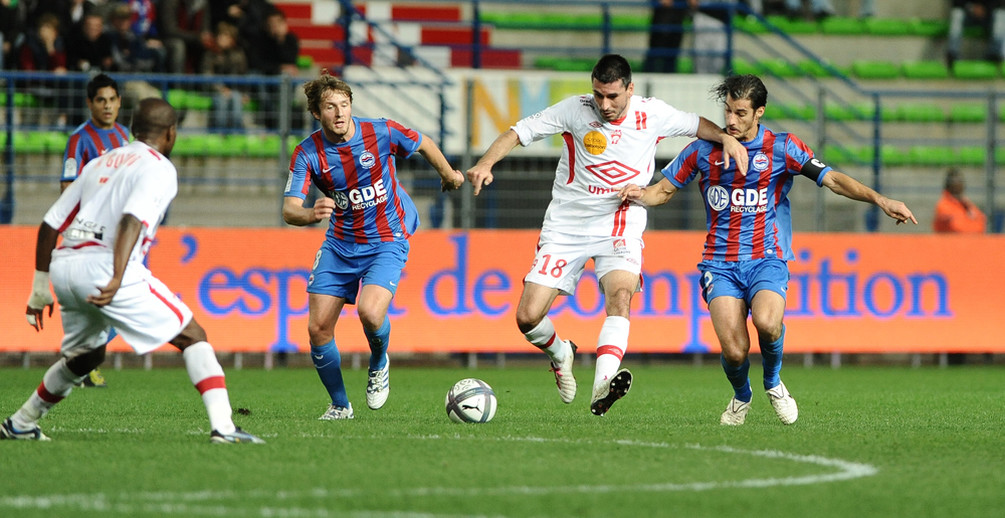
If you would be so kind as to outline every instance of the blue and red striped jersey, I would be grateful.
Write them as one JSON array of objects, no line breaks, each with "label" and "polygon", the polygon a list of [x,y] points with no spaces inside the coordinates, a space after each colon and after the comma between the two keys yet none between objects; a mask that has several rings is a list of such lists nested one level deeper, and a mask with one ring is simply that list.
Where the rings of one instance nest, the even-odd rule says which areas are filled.
[{"label": "blue and red striped jersey", "polygon": [[356,132],[348,142],[335,144],[325,139],[322,130],[317,130],[296,147],[291,158],[290,175],[284,195],[305,199],[312,183],[326,196],[334,199],[336,207],[331,217],[327,238],[359,243],[404,240],[410,237],[419,225],[418,213],[414,204],[397,179],[395,157],[409,158],[419,147],[423,138],[420,133],[387,119],[368,119],[353,117]]},{"label": "blue and red striped jersey", "polygon": [[63,157],[63,170],[60,178],[60,182],[67,182],[74,181],[79,175],[84,166],[93,159],[111,150],[128,144],[130,139],[129,131],[117,121],[111,129],[100,129],[90,120],[80,125],[70,136]]},{"label": "blue and red striped jersey", "polygon": [[775,257],[787,260],[795,259],[791,247],[792,233],[789,201],[787,195],[797,174],[813,179],[820,186],[827,171],[831,169],[814,158],[812,150],[797,137],[788,133],[776,133],[761,125],[755,138],[742,144],[747,148],[749,159],[747,175],[736,174],[735,164],[731,161],[728,168],[724,167],[722,145],[698,139],[691,143],[662,171],[666,178],[678,188],[682,188],[699,176],[700,190],[705,204],[707,233],[703,256],[704,260],[736,261]]}]

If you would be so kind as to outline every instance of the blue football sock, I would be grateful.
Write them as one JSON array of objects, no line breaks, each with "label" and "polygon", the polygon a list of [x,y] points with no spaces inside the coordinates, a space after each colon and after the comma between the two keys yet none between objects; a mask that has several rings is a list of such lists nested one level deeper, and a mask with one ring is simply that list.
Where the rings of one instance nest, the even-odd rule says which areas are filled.
[{"label": "blue football sock", "polygon": [[341,357],[333,338],[329,343],[319,346],[311,345],[311,358],[322,382],[331,397],[332,405],[340,407],[348,407],[349,403],[341,371]]},{"label": "blue football sock", "polygon": [[766,390],[776,387],[780,382],[780,371],[782,364],[782,357],[783,345],[785,334],[785,327],[783,323],[782,332],[779,338],[773,342],[765,344],[760,344],[762,356],[764,387]]},{"label": "blue football sock", "polygon": [[748,358],[740,365],[735,367],[728,364],[725,359],[724,355],[720,355],[720,361],[727,378],[733,387],[736,399],[746,402],[750,402],[752,397],[752,391],[750,385],[748,376],[750,363]]},{"label": "blue football sock", "polygon": [[387,358],[386,354],[388,347],[390,328],[389,318],[385,316],[384,321],[380,328],[373,332],[369,331],[364,328],[364,333],[368,341],[371,352],[369,363],[369,370],[379,370],[385,367]]}]

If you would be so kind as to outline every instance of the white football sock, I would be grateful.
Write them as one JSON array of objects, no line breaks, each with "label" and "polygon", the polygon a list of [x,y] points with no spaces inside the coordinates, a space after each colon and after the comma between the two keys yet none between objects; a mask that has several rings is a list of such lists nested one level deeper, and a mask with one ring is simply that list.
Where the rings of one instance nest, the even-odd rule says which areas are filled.
[{"label": "white football sock", "polygon": [[608,316],[605,320],[598,338],[598,341],[594,388],[604,383],[609,383],[609,379],[618,371],[623,357],[626,351],[630,327],[630,321],[626,318],[618,316]]},{"label": "white football sock", "polygon": [[564,341],[559,338],[552,322],[549,317],[545,316],[540,323],[524,335],[529,342],[545,352],[553,362],[560,363],[566,358],[566,355],[571,353],[571,347]]},{"label": "white football sock", "polygon": [[212,429],[224,434],[232,433],[236,428],[232,420],[232,409],[230,404],[223,370],[216,357],[212,346],[208,343],[203,341],[190,345],[183,350],[183,356],[190,379],[193,384],[200,393],[208,414]]},{"label": "white football sock", "polygon": [[82,380],[83,376],[79,377],[73,374],[68,367],[65,358],[61,358],[49,368],[44,375],[41,383],[17,412],[10,417],[16,429],[23,430],[34,428],[38,420],[45,416],[52,407],[68,395],[74,386]]}]

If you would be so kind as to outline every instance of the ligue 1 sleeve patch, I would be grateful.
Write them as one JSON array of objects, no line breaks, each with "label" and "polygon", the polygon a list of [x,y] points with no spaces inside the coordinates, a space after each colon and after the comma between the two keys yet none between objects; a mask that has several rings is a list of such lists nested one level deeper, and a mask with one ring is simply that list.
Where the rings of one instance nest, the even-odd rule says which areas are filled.
[{"label": "ligue 1 sleeve patch", "polygon": [[603,133],[596,130],[592,130],[583,137],[583,143],[586,150],[593,155],[598,155],[604,152],[607,146],[607,140]]},{"label": "ligue 1 sleeve patch", "polygon": [[76,158],[70,157],[64,162],[63,175],[63,179],[75,179],[77,176],[77,162]]}]

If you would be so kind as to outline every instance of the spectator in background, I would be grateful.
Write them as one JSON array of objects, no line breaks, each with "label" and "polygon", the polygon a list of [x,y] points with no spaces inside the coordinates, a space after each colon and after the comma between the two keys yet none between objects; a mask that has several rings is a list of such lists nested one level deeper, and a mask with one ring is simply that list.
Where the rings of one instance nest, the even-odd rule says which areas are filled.
[{"label": "spectator in background", "polygon": [[290,32],[285,14],[280,10],[274,9],[266,16],[264,30],[257,46],[259,54],[257,61],[257,67],[260,72],[268,75],[297,74],[297,59],[299,55],[299,41],[296,35]]},{"label": "spectator in background", "polygon": [[[238,30],[236,26],[226,22],[219,22],[215,38],[215,46],[209,49],[204,53],[200,68],[201,73],[209,75],[246,75],[248,69],[246,56],[244,52],[238,45]],[[212,129],[225,128],[242,128],[243,108],[245,97],[244,93],[221,82],[213,85],[213,105],[210,122]]]},{"label": "spectator in background", "polygon": [[1005,57],[1005,0],[982,0],[978,1],[958,0],[951,0],[950,21],[946,55],[947,63],[951,69],[954,64],[961,56],[961,49],[965,26],[980,26],[988,38],[987,48],[984,59],[997,63],[1001,63]]},{"label": "spectator in background", "polygon": [[207,0],[161,0],[156,17],[159,24],[159,30],[167,50],[167,72],[180,74],[195,70],[200,62],[205,49],[214,45]]},{"label": "spectator in background", "polygon": [[984,233],[986,228],[986,218],[984,213],[964,194],[965,186],[964,178],[958,169],[952,168],[947,172],[942,197],[936,204],[932,230],[937,233]]},{"label": "spectator in background", "polygon": [[255,44],[261,37],[267,14],[275,9],[267,0],[222,0],[211,2],[211,18],[215,23],[222,22],[227,22],[237,27],[238,33],[239,46],[247,48]]},{"label": "spectator in background", "polygon": [[689,9],[697,8],[697,0],[687,0],[686,8],[680,0],[656,0],[653,8],[649,36],[649,45],[643,67],[644,72],[671,73],[678,73],[678,64],[681,45],[684,33],[683,23],[689,14]]},{"label": "spectator in background", "polygon": [[24,3],[17,0],[0,0],[0,44],[2,44],[2,56],[0,56],[0,69],[14,69],[18,67],[19,51],[25,37],[25,30],[27,19],[27,11]]},{"label": "spectator in background", "polygon": [[68,69],[78,71],[85,71],[95,70],[108,71],[112,70],[115,61],[113,56],[112,37],[104,32],[104,21],[100,15],[92,13],[85,15],[82,21],[81,30],[74,36],[70,36],[67,52]]},{"label": "spectator in background", "polygon": [[[265,25],[258,44],[254,46],[257,51],[250,60],[253,71],[267,75],[296,74],[298,70],[296,64],[299,53],[299,40],[289,29],[285,15],[281,10],[274,9],[266,16]],[[277,98],[279,89],[273,85],[265,85],[258,92],[260,106],[269,108],[259,112],[262,118],[261,122],[266,128],[277,129],[279,123]],[[302,118],[291,109],[291,128],[298,128],[303,125]]]},{"label": "spectator in background", "polygon": [[[38,19],[36,28],[27,34],[24,45],[21,47],[19,59],[20,69],[27,71],[45,71],[64,75],[67,71],[67,58],[64,42],[60,32],[59,18],[54,13],[44,13]],[[60,95],[68,87],[66,83],[48,79],[40,79],[28,82],[27,88],[48,105],[55,104],[57,109],[55,124],[60,127],[67,127],[72,94]]]},{"label": "spectator in background", "polygon": [[695,4],[697,10],[693,15],[694,43],[694,65],[695,73],[702,74],[723,74],[727,65],[725,56],[728,44],[726,25],[731,23],[731,14],[724,4],[736,4],[737,0],[705,1],[689,0]]},{"label": "spectator in background", "polygon": [[121,4],[114,8],[110,15],[110,21],[111,29],[108,33],[112,43],[112,50],[115,70],[122,72],[143,73],[160,72],[164,71],[165,57],[165,51],[160,41],[155,39],[149,41],[140,34],[134,33],[133,12],[129,5]]}]

